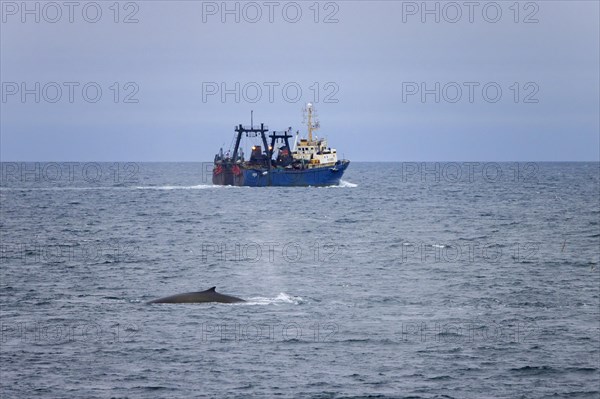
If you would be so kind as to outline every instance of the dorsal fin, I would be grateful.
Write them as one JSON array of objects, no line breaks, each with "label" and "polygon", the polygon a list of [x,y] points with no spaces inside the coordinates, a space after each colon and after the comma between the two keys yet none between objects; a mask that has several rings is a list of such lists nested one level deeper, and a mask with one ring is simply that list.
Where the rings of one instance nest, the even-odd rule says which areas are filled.
[{"label": "dorsal fin", "polygon": [[216,286],[214,286],[205,291],[206,292],[215,292],[216,288]]}]

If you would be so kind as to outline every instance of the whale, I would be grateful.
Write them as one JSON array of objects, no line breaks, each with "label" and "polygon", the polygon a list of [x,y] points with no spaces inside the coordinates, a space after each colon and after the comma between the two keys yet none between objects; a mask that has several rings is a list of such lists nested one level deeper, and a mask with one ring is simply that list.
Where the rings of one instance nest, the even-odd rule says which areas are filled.
[{"label": "whale", "polygon": [[216,287],[212,287],[204,291],[183,293],[165,297],[154,300],[148,302],[148,304],[165,303],[177,304],[180,303],[206,303],[210,302],[223,303],[234,303],[245,302],[244,300],[233,296],[226,295],[216,292]]}]

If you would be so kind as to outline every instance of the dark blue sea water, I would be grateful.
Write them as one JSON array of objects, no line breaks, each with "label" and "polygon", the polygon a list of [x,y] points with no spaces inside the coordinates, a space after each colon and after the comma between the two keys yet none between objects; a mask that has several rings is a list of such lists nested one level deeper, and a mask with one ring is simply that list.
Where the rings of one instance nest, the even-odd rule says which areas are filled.
[{"label": "dark blue sea water", "polygon": [[[153,398],[158,397],[295,397],[530,398],[598,398],[600,394],[600,246],[599,163],[351,163],[340,187],[318,188],[240,188],[212,186],[206,172],[211,166],[199,163],[80,163],[2,163],[1,205],[1,397]],[[241,304],[146,305],[145,301],[172,294],[211,288],[249,300]]]}]

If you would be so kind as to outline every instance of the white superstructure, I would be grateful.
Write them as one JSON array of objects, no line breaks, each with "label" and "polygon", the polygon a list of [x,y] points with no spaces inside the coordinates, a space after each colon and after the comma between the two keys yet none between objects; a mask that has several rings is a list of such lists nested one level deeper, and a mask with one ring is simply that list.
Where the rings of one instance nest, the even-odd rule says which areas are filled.
[{"label": "white superstructure", "polygon": [[295,149],[292,153],[293,158],[297,160],[302,160],[307,163],[309,167],[330,166],[337,162],[337,153],[335,149],[328,147],[326,139],[313,138],[313,131],[319,129],[320,125],[316,118],[314,107],[310,102],[304,110],[307,121],[308,139],[301,138],[300,141],[295,143]]}]

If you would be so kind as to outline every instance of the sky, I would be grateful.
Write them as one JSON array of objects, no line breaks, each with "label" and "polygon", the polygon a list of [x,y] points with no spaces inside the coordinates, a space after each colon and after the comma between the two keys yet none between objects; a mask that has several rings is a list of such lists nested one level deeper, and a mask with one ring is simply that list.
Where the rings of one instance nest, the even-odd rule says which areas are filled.
[{"label": "sky", "polygon": [[317,132],[344,157],[354,161],[598,161],[600,157],[600,118],[599,3],[595,1],[443,1],[296,1],[223,2],[222,1],[149,1],[1,2],[0,53],[1,108],[0,113],[0,157],[2,161],[209,161],[220,148],[231,147],[235,124],[250,124],[250,111],[254,110],[254,123],[265,122],[270,129],[306,132],[301,111],[307,101],[315,104],[322,129]]}]

